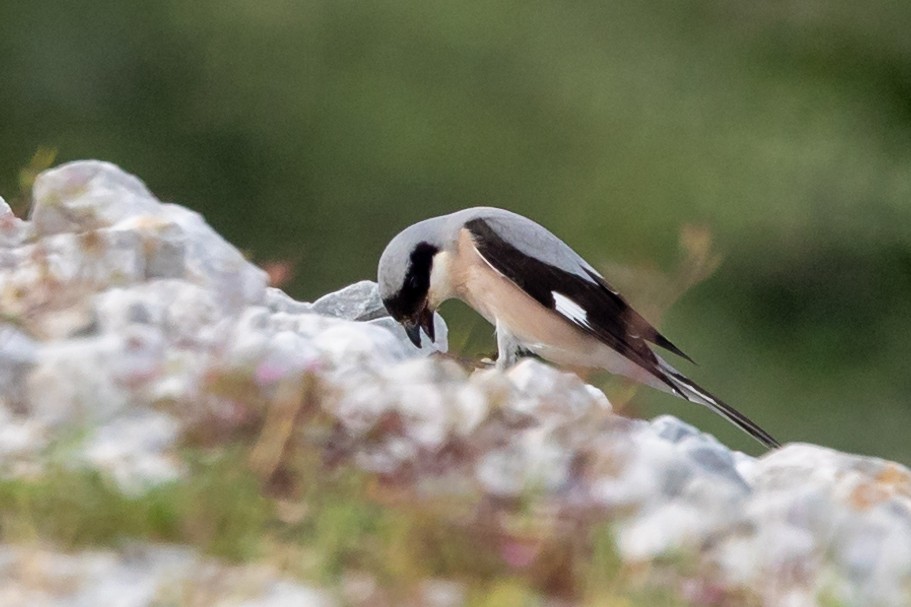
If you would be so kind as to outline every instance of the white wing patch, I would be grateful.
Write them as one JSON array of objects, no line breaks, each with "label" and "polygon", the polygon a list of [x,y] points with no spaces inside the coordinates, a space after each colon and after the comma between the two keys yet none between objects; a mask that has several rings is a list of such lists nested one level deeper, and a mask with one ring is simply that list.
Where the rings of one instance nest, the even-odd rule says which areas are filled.
[{"label": "white wing patch", "polygon": [[584,327],[591,328],[591,325],[588,320],[586,311],[581,306],[564,295],[552,290],[556,311],[573,322]]}]

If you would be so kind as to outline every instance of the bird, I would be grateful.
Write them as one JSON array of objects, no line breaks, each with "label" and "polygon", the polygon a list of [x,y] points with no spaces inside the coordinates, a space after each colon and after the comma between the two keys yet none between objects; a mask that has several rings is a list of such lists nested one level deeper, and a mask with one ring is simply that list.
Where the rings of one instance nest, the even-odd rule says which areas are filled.
[{"label": "bird", "polygon": [[655,352],[656,346],[693,363],[691,359],[630,306],[626,299],[598,271],[558,237],[537,222],[513,212],[495,207],[474,207],[415,223],[394,236],[380,256],[377,273],[378,293],[389,315],[402,325],[414,346],[421,347],[421,330],[434,342],[434,311],[448,299],[461,299],[495,327],[498,351],[496,366],[504,369],[514,364],[525,351],[560,366],[602,369],[712,409],[770,449],[780,447],[779,442],[750,419],[691,380]]}]

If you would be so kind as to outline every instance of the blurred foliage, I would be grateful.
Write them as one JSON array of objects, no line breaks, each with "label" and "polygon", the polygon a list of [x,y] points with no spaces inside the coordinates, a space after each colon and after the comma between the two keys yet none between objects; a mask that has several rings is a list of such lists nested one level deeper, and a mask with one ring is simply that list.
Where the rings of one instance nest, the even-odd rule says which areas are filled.
[{"label": "blurred foliage", "polygon": [[[134,541],[173,542],[193,546],[210,555],[238,562],[251,560],[272,565],[288,576],[342,595],[347,605],[396,605],[419,596],[423,584],[432,578],[464,583],[469,607],[544,604],[543,598],[555,590],[561,597],[578,599],[582,605],[683,605],[659,571],[628,572],[615,554],[610,534],[604,525],[578,530],[583,536],[550,538],[561,551],[560,588],[548,588],[552,578],[539,578],[540,568],[514,568],[499,552],[503,537],[484,537],[487,530],[454,526],[452,505],[430,505],[417,501],[392,503],[372,497],[370,478],[349,469],[332,471],[316,467],[305,495],[291,499],[263,498],[254,475],[246,466],[236,446],[196,455],[205,465],[195,464],[188,478],[156,488],[142,496],[128,497],[95,473],[70,468],[53,471],[47,476],[32,479],[0,480],[0,541],[60,546],[64,549],[127,547]],[[372,594],[359,600],[345,597],[346,585],[354,588],[358,580],[366,583]]]},{"label": "blurred foliage", "polygon": [[177,542],[191,544],[208,553],[233,560],[242,560],[258,556],[263,527],[270,521],[270,503],[264,499],[254,476],[237,464],[240,450],[235,447],[217,454],[189,453],[191,482],[180,482],[159,486],[140,496],[129,496],[96,472],[61,466],[33,479],[0,479],[0,542],[52,542],[65,549],[93,546],[114,546],[139,538],[157,542]]},{"label": "blurred foliage", "polygon": [[[324,413],[324,399],[336,398],[331,390],[322,389],[306,374],[280,389],[274,400],[250,399],[249,375],[237,371],[217,373],[207,390],[234,402],[245,414],[226,417],[214,409],[201,414],[190,407],[174,409],[199,429],[186,433],[181,458],[188,466],[183,478],[128,496],[102,474],[80,468],[74,451],[58,465],[36,476],[0,479],[0,543],[52,545],[65,549],[127,547],[134,541],[181,543],[222,559],[271,565],[285,575],[336,593],[342,604],[378,606],[431,603],[421,599],[427,582],[457,582],[468,607],[544,605],[552,598],[581,605],[681,605],[692,579],[712,574],[669,558],[635,567],[625,566],[616,553],[606,512],[561,512],[545,493],[529,490],[523,499],[497,498],[486,493],[467,473],[461,490],[444,493],[429,491],[415,474],[369,474],[353,464],[355,452],[334,418]],[[276,457],[263,457],[268,445],[277,446]],[[204,604],[189,599],[175,604]]]},{"label": "blurred foliage", "polygon": [[[348,0],[289,2],[86,0],[64,3],[37,0],[0,4],[0,194],[15,201],[21,170],[40,149],[59,149],[58,160],[93,157],[111,160],[142,177],[159,196],[199,209],[222,234],[260,260],[296,266],[289,292],[304,299],[374,274],[377,257],[394,232],[418,219],[475,204],[503,206],[531,216],[560,234],[596,265],[618,263],[645,273],[673,265],[680,225],[706,225],[725,257],[719,271],[673,307],[664,326],[668,335],[703,366],[685,371],[746,412],[781,440],[804,440],[911,462],[905,429],[911,425],[911,375],[907,371],[911,312],[911,4],[881,0],[868,2],[788,0],[766,3],[721,0],[580,2],[355,2]],[[691,420],[737,447],[752,448],[736,430],[683,402],[643,391],[640,400],[646,414],[667,411]],[[454,328],[453,342],[473,352],[492,348],[491,330],[456,304],[444,307]],[[648,309],[633,272],[615,279],[634,302]]]}]

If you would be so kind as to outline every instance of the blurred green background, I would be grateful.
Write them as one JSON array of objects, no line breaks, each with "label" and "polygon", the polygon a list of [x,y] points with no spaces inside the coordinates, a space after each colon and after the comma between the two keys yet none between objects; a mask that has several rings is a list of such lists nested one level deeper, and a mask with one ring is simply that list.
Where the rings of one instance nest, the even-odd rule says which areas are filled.
[{"label": "blurred green background", "polygon": [[[603,270],[622,265],[645,277],[676,266],[682,225],[707,227],[725,260],[715,274],[680,299],[663,319],[662,329],[701,365],[680,367],[743,410],[783,441],[807,441],[911,462],[911,380],[908,339],[911,321],[911,2],[725,1],[424,2],[140,0],[54,2],[0,2],[0,195],[21,204],[20,171],[41,146],[58,149],[57,161],[91,157],[109,160],[142,177],[159,196],[200,210],[214,227],[258,261],[283,260],[295,263],[295,276],[284,288],[305,300],[363,278],[373,278],[379,253],[395,232],[418,219],[477,204],[504,206],[543,222]],[[633,400],[640,414],[674,413],[712,432],[731,446],[757,452],[750,440],[707,412],[659,393],[640,391]],[[469,355],[493,349],[492,331],[457,304],[446,304],[455,345]],[[615,278],[637,306],[650,309],[647,293],[631,270]]]}]

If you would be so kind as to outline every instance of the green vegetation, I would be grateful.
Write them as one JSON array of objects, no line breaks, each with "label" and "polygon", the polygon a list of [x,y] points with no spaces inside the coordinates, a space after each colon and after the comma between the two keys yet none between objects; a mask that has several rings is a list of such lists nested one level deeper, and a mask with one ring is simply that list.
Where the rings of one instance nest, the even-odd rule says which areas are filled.
[{"label": "green vegetation", "polygon": [[[317,450],[303,445],[287,463],[302,475],[279,494],[249,468],[250,450],[238,444],[229,448],[187,449],[190,471],[187,478],[129,498],[97,474],[76,469],[58,469],[34,479],[0,480],[0,542],[48,542],[66,549],[116,546],[135,540],[188,544],[214,556],[231,560],[268,562],[299,579],[337,590],[345,574],[356,573],[374,578],[384,596],[394,600],[411,596],[428,577],[464,582],[470,605],[540,605],[544,593],[573,597],[591,605],[614,604],[678,605],[674,598],[644,571],[632,576],[616,558],[606,526],[575,526],[573,533],[557,532],[510,537],[509,533],[466,515],[464,505],[420,499],[408,485],[393,485],[345,466],[329,468],[318,462]],[[516,567],[504,554],[509,542],[519,539],[543,551],[530,567]]]},{"label": "green vegetation", "polygon": [[143,538],[153,541],[188,542],[212,554],[235,560],[242,560],[258,555],[260,535],[269,518],[270,505],[261,495],[255,478],[240,465],[237,448],[215,456],[192,457],[190,480],[157,487],[140,497],[126,496],[115,486],[93,471],[58,468],[33,479],[0,479],[0,538],[4,541],[24,541],[47,540],[66,548],[100,545],[107,546],[116,545],[123,540]]}]

